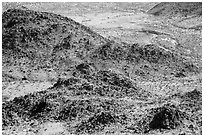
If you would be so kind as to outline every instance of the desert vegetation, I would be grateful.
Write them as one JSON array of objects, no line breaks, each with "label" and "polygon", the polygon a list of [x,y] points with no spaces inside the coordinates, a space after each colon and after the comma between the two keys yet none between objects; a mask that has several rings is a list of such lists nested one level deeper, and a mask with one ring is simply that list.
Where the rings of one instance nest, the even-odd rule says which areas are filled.
[{"label": "desert vegetation", "polygon": [[[164,17],[169,12],[163,9],[168,7],[172,10],[168,3],[152,3],[147,3],[146,7],[142,4],[136,4],[142,11],[137,9],[134,14],[141,14],[138,20],[144,19],[143,23],[140,27],[132,29],[139,37],[132,37],[131,42],[125,41],[129,36],[123,37],[120,29],[124,29],[124,33],[130,33],[131,36],[134,35],[129,29],[114,27],[108,31],[110,34],[102,33],[103,28],[96,23],[96,25],[84,25],[56,11],[57,14],[48,12],[37,4],[39,9],[35,11],[31,8],[32,3],[19,8],[9,8],[13,5],[6,2],[5,7],[10,7],[2,12],[2,130],[2,134],[9,135],[13,134],[38,135],[47,134],[62,135],[75,134],[79,135],[84,134],[112,134],[119,135],[123,134],[150,135],[154,134],[189,135],[202,135],[202,76],[201,53],[196,52],[201,49],[201,29],[196,26],[191,26],[190,28],[175,26],[176,22],[184,23],[191,22],[193,17],[200,18],[200,3],[191,3],[190,5],[174,4],[175,8],[175,12],[171,12],[169,16]],[[118,3],[110,3],[109,9],[119,14],[112,19],[125,18],[130,19],[136,15],[129,14],[126,17],[126,13],[135,8],[127,4],[123,7]],[[94,8],[98,3],[93,3],[92,8],[96,10],[96,13],[101,14],[103,10],[103,3],[98,4],[99,8],[98,11]],[[88,6],[83,6],[87,4],[81,3],[79,10],[91,8]],[[187,41],[188,37],[196,44],[192,45]],[[192,12],[185,10],[185,7],[192,7]],[[108,15],[104,14],[108,21],[113,17]],[[69,14],[80,15],[73,11]],[[104,25],[105,32],[109,26]],[[181,15],[183,20],[175,20],[180,17]],[[112,34],[113,30],[120,34]],[[148,6],[148,12],[144,11]],[[111,33],[114,37],[109,37]],[[114,5],[117,8],[113,10]],[[180,14],[180,8],[183,9]],[[88,15],[88,9],[85,13]],[[145,20],[149,17],[148,21]]]}]

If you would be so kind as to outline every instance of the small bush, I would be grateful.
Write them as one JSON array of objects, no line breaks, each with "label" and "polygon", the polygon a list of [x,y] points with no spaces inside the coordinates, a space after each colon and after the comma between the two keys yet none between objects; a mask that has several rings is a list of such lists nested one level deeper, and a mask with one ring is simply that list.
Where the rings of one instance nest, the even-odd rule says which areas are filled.
[{"label": "small bush", "polygon": [[173,129],[180,125],[182,122],[183,115],[182,112],[181,112],[177,109],[171,106],[164,106],[160,108],[159,109],[159,110],[154,116],[152,120],[149,124],[149,127],[152,129],[164,128],[165,129]]},{"label": "small bush", "polygon": [[158,129],[173,129],[181,125],[183,120],[186,116],[186,114],[182,112],[175,106],[170,104],[163,105],[165,106],[150,109],[146,110],[149,111],[138,121],[137,126],[137,132],[140,133],[147,133],[151,130]]},{"label": "small bush", "polygon": [[43,98],[43,99],[38,100],[32,107],[31,105],[30,115],[31,117],[35,116],[33,117],[37,117],[42,116],[40,115],[44,112],[46,112],[50,110],[49,105],[50,104],[46,101],[47,100]]},{"label": "small bush", "polygon": [[59,78],[57,82],[54,84],[52,88],[58,88],[64,86],[68,86],[78,83],[76,82],[80,82],[80,80],[75,78],[63,79]]},{"label": "small bush", "polygon": [[83,132],[88,133],[93,133],[100,130],[103,130],[105,126],[109,124],[117,122],[116,121],[116,117],[109,112],[100,112],[102,113],[98,113],[91,117],[86,121],[81,123],[77,128],[76,132],[79,133]]},{"label": "small bush", "polygon": [[192,90],[194,91],[188,92],[181,97],[183,100],[188,101],[199,101],[202,97],[202,93],[196,89]]}]

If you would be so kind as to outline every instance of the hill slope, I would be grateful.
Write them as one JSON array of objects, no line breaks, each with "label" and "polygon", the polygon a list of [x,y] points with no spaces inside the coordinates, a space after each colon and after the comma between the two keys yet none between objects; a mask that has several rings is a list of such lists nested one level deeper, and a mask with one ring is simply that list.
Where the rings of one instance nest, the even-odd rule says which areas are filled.
[{"label": "hill slope", "polygon": [[201,16],[202,14],[202,3],[200,2],[162,2],[158,4],[148,11],[149,14],[152,14],[158,16],[165,16],[169,17],[182,16],[194,16],[192,15]]},{"label": "hill slope", "polygon": [[[38,12],[29,10],[11,9],[3,13],[2,20],[2,34],[3,66],[5,69],[20,68],[22,72],[26,73],[35,69],[50,68],[58,70],[67,68],[66,65],[70,65],[74,62],[80,62],[82,58],[86,56],[89,51],[107,42],[108,40],[90,30],[89,28],[82,25],[76,22],[69,18],[63,17],[59,15],[48,13]],[[26,70],[22,70],[23,67]]]},{"label": "hill slope", "polygon": [[[3,90],[2,119],[3,134],[156,134],[160,133],[189,134],[201,134],[202,128],[201,93],[200,84],[201,79],[191,77],[190,73],[198,74],[200,70],[193,62],[191,58],[189,59],[175,52],[170,51],[158,45],[121,44],[104,38],[86,27],[68,18],[59,15],[43,12],[38,12],[30,10],[10,9],[3,13],[2,39],[3,61],[3,83],[8,83]],[[51,81],[55,81],[49,85],[44,85],[39,81],[47,82]],[[4,92],[11,93],[8,96],[4,97]],[[179,72],[169,78],[172,72]],[[43,88],[37,88],[41,83]],[[22,86],[24,90],[22,94]]]}]

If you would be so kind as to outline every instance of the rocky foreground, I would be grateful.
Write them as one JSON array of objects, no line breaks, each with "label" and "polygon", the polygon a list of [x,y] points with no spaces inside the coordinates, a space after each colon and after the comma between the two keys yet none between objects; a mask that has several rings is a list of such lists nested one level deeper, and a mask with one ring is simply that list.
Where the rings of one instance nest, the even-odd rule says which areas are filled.
[{"label": "rocky foreground", "polygon": [[87,27],[76,22],[69,18],[58,15],[45,12],[38,12],[26,9],[9,9],[3,13],[2,18],[2,57],[3,91],[2,114],[2,126],[3,134],[202,134],[202,112],[201,67],[195,63],[195,59],[167,49],[155,44],[141,45],[137,43],[131,45],[124,43],[117,43],[101,36],[91,30]]}]

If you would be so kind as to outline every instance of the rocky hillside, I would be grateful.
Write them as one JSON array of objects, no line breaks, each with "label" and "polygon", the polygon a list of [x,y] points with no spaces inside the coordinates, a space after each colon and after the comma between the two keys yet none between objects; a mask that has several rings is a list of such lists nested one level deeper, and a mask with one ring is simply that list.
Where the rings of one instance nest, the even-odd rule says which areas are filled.
[{"label": "rocky hillside", "polygon": [[[98,60],[103,60],[104,63],[108,58],[111,61],[115,60],[122,61],[127,61],[133,64],[141,62],[143,64],[144,61],[159,68],[162,66],[166,67],[173,71],[179,71],[196,72],[200,71],[199,67],[195,66],[192,61],[173,52],[157,45],[140,45],[136,44],[132,45],[116,43],[105,38],[90,30],[89,28],[78,23],[69,18],[54,14],[43,12],[38,12],[29,10],[11,9],[3,13],[2,35],[3,53],[3,64],[4,70],[8,69],[9,71],[13,71],[12,68],[17,69],[20,74],[27,78],[30,73],[34,70],[50,71],[51,69],[58,73],[65,71],[70,67],[84,61],[90,61],[92,58],[97,64]],[[8,71],[4,73],[7,75]]]},{"label": "rocky hillside", "polygon": [[185,56],[161,46],[152,44],[145,45],[122,43],[118,43],[109,40],[99,35],[91,30],[87,27],[78,23],[71,19],[60,15],[44,12],[40,12],[24,9],[9,9],[2,14],[2,75],[3,79],[2,125],[3,134],[59,134],[156,134],[202,134],[202,105],[201,82],[202,78],[196,76],[201,73],[201,68],[195,64],[193,58]]},{"label": "rocky hillside", "polygon": [[183,17],[192,16],[202,16],[202,3],[200,2],[162,2],[158,4],[148,11],[149,14],[152,14],[156,16],[161,16],[172,17],[179,16]]},{"label": "rocky hillside", "polygon": [[[71,64],[69,61],[71,57],[79,60],[86,56],[89,51],[107,42],[108,40],[90,30],[89,28],[82,25],[72,20],[72,19],[53,14],[33,11],[29,10],[11,9],[3,13],[2,20],[2,34],[3,66],[15,66],[20,67],[21,64],[28,65],[34,68],[37,66],[39,68],[60,68],[54,65],[61,65],[61,69],[64,63]],[[26,71],[25,69],[21,71]],[[13,58],[13,60],[10,59]]]}]

